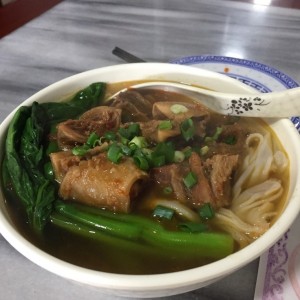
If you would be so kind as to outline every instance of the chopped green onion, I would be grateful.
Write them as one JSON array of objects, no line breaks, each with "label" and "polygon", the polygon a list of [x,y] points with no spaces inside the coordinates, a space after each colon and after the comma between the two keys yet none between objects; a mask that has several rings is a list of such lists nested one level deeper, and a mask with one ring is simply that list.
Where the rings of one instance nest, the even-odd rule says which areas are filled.
[{"label": "chopped green onion", "polygon": [[163,190],[163,193],[167,195],[171,194],[173,191],[172,187],[168,186],[169,187],[165,187]]},{"label": "chopped green onion", "polygon": [[215,132],[213,136],[209,137],[210,136],[205,137],[205,142],[210,142],[217,141],[219,137],[223,130],[222,127],[217,127]]},{"label": "chopped green onion", "polygon": [[182,135],[185,140],[188,141],[194,137],[195,133],[195,129],[194,124],[192,119],[186,119],[186,120],[182,122],[180,126],[181,132]]},{"label": "chopped green onion", "polygon": [[232,145],[236,144],[237,140],[238,139],[234,136],[229,136],[224,139],[224,143],[231,145]]},{"label": "chopped green onion", "polygon": [[72,154],[78,156],[82,156],[86,154],[90,148],[88,145],[85,144],[81,146],[75,146],[72,150]]},{"label": "chopped green onion", "polygon": [[[106,140],[104,136],[103,136],[99,138],[99,140],[95,141],[100,145],[102,145],[105,141]],[[96,144],[95,142],[94,147]]]},{"label": "chopped green onion", "polygon": [[133,150],[129,147],[123,144],[120,145],[121,151],[122,153],[127,156],[131,156],[133,152]]},{"label": "chopped green onion", "polygon": [[217,127],[215,132],[213,136],[212,135],[213,140],[215,140],[216,141],[219,137],[223,130],[222,127]]},{"label": "chopped green onion", "polygon": [[146,158],[146,159],[150,161],[152,160],[152,156],[153,150],[152,150],[148,148],[142,148],[141,150],[143,154]]},{"label": "chopped green onion", "polygon": [[204,232],[208,230],[208,226],[207,225],[202,223],[186,222],[187,223],[182,223],[178,224],[178,227],[181,231],[194,233],[195,232]]},{"label": "chopped green onion", "polygon": [[154,209],[153,216],[154,217],[163,218],[169,220],[171,220],[175,212],[173,209],[159,205]]},{"label": "chopped green onion", "polygon": [[140,134],[140,128],[139,124],[135,123],[134,124],[130,124],[128,127],[124,127],[120,128],[119,129],[118,131],[121,136],[129,140],[133,139],[135,136],[139,136]]},{"label": "chopped green onion", "polygon": [[188,111],[188,108],[186,106],[179,104],[175,104],[170,107],[171,112],[173,112],[175,114],[184,113]]},{"label": "chopped green onion", "polygon": [[173,143],[169,142],[163,142],[158,144],[157,145],[152,154],[152,160],[155,160],[156,157],[159,157],[164,156],[165,158],[165,163],[172,163],[174,160],[175,151]]},{"label": "chopped green onion", "polygon": [[136,149],[133,156],[132,156],[136,165],[142,170],[146,171],[150,168],[149,163],[147,159],[143,153],[141,149],[137,149],[137,151]]},{"label": "chopped green onion", "polygon": [[138,149],[138,146],[136,144],[132,143],[131,144],[129,143],[128,142],[128,146],[133,152]]},{"label": "chopped green onion", "polygon": [[153,166],[156,167],[160,167],[166,164],[166,159],[164,155],[160,155],[162,156],[156,156],[152,157],[151,161]]},{"label": "chopped green onion", "polygon": [[204,219],[212,219],[214,217],[215,213],[213,208],[210,203],[205,203],[204,205],[199,208],[198,212],[201,218]]},{"label": "chopped green onion", "polygon": [[171,120],[164,120],[166,121],[161,121],[159,125],[158,124],[158,129],[163,130],[168,130],[172,129],[172,125],[173,127]]},{"label": "chopped green onion", "polygon": [[124,145],[128,145],[129,141],[128,139],[120,135],[120,142]]},{"label": "chopped green onion", "polygon": [[91,133],[86,142],[86,146],[87,144],[90,148],[94,147],[94,143],[95,144],[97,140],[99,140],[100,137],[98,136],[96,132],[92,132],[94,133]]},{"label": "chopped green onion", "polygon": [[209,149],[210,148],[206,145],[207,146],[202,146],[204,147],[200,148],[200,155],[204,155],[208,153]]},{"label": "chopped green onion", "polygon": [[180,163],[180,162],[184,161],[185,157],[185,154],[181,151],[175,151],[174,156],[174,162],[176,163]]},{"label": "chopped green onion", "polygon": [[133,157],[134,161],[137,166],[142,170],[147,171],[149,168],[149,164],[146,158],[141,156],[136,155],[134,156]]},{"label": "chopped green onion", "polygon": [[133,145],[132,144],[137,146],[137,148],[144,148],[148,146],[148,143],[145,137],[141,136],[135,136],[129,143],[129,145]]},{"label": "chopped green onion", "polygon": [[193,187],[197,182],[197,178],[196,174],[192,173],[194,172],[189,172],[186,177],[183,178],[183,181],[186,187],[189,188]]},{"label": "chopped green onion", "polygon": [[109,140],[110,141],[115,141],[116,139],[116,133],[111,131],[109,131],[104,134],[105,139]]},{"label": "chopped green onion", "polygon": [[119,163],[122,157],[123,157],[121,147],[115,143],[114,143],[110,145],[108,149],[107,156],[109,160],[115,163]]},{"label": "chopped green onion", "polygon": [[185,156],[185,158],[189,158],[191,155],[193,151],[194,150],[190,147],[187,147],[187,148],[183,150],[183,152]]}]

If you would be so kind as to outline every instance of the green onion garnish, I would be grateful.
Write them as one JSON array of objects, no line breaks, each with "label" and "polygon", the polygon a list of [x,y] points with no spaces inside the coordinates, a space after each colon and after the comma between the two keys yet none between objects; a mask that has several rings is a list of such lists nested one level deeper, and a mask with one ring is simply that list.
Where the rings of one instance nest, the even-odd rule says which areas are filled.
[{"label": "green onion garnish", "polygon": [[174,162],[176,163],[180,163],[180,162],[184,161],[185,157],[185,154],[181,151],[175,151],[174,156]]},{"label": "green onion garnish", "polygon": [[121,144],[120,146],[121,150],[122,153],[127,156],[131,156],[133,152],[133,150],[129,147],[125,145]]},{"label": "green onion garnish", "polygon": [[118,131],[121,136],[129,140],[133,139],[135,136],[139,136],[140,134],[140,128],[139,124],[135,123],[133,124],[131,124],[127,127],[119,128],[119,130]]},{"label": "green onion garnish", "polygon": [[147,171],[149,168],[149,164],[146,158],[142,156],[138,155],[134,155],[133,158],[136,165],[142,170]]},{"label": "green onion garnish", "polygon": [[163,218],[169,220],[171,220],[175,212],[173,209],[169,208],[160,205],[156,206],[156,207],[153,212],[153,217]]},{"label": "green onion garnish", "polygon": [[234,136],[229,136],[224,139],[224,143],[231,145],[232,145],[236,144],[237,140],[238,139]]},{"label": "green onion garnish", "polygon": [[194,233],[195,232],[204,232],[208,230],[208,226],[206,224],[200,223],[189,222],[185,223],[182,223],[178,224],[178,227],[181,231]]},{"label": "green onion garnish", "polygon": [[183,178],[183,181],[186,187],[189,188],[193,187],[197,182],[197,177],[193,172],[189,172],[186,177]]},{"label": "green onion garnish", "polygon": [[179,104],[175,104],[170,107],[171,112],[173,112],[175,114],[184,113],[188,111],[188,108],[186,106]]},{"label": "green onion garnish", "polygon": [[86,146],[87,144],[90,148],[94,147],[95,143],[99,140],[100,137],[98,136],[96,132],[92,132],[94,133],[91,133],[86,142]]},{"label": "green onion garnish", "polygon": [[216,141],[219,137],[223,130],[222,127],[217,127],[215,132],[213,136],[212,135],[213,140],[215,140]]},{"label": "green onion garnish", "polygon": [[163,193],[167,195],[171,194],[173,191],[172,187],[168,186],[169,187],[165,187],[163,190]]},{"label": "green onion garnish", "polygon": [[212,219],[214,217],[215,213],[213,208],[210,203],[205,203],[204,205],[199,208],[198,212],[201,218],[204,219]]},{"label": "green onion garnish", "polygon": [[157,145],[152,153],[152,158],[154,161],[156,157],[164,156],[165,158],[165,163],[172,163],[174,160],[175,151],[173,143],[169,142],[164,142],[157,144]]},{"label": "green onion garnish", "polygon": [[160,155],[162,156],[154,156],[154,157],[152,156],[151,162],[154,168],[155,167],[160,167],[166,164],[166,159],[164,155]]},{"label": "green onion garnish", "polygon": [[141,136],[135,136],[129,143],[130,147],[132,145],[136,145],[138,149],[139,148],[144,148],[148,146],[148,143],[145,137]]},{"label": "green onion garnish", "polygon": [[200,155],[204,155],[208,153],[209,149],[209,147],[207,146],[202,146],[204,147],[200,148]]},{"label": "green onion garnish", "polygon": [[164,120],[166,121],[161,121],[159,125],[158,124],[158,129],[163,130],[168,130],[172,129],[172,124],[171,120]]},{"label": "green onion garnish", "polygon": [[148,148],[142,148],[141,150],[143,154],[146,158],[149,162],[150,161],[152,160],[152,156],[153,150],[152,150]]},{"label": "green onion garnish", "polygon": [[123,155],[122,152],[121,147],[115,143],[114,143],[110,145],[107,152],[107,156],[109,160],[115,163],[119,163]]},{"label": "green onion garnish", "polygon": [[194,137],[195,133],[195,129],[194,124],[192,119],[186,119],[186,120],[182,122],[180,126],[181,132],[182,135],[185,140],[188,141]]},{"label": "green onion garnish", "polygon": [[210,136],[205,137],[205,142],[210,142],[217,141],[219,137],[222,132],[223,129],[221,127],[217,127],[215,133],[214,132],[213,136],[209,137]]},{"label": "green onion garnish", "polygon": [[191,155],[193,151],[194,150],[190,147],[187,147],[187,148],[183,150],[183,152],[185,156],[185,158],[189,158]]},{"label": "green onion garnish", "polygon": [[104,134],[105,139],[109,140],[110,141],[115,141],[117,136],[116,137],[116,133],[111,131],[109,131]]},{"label": "green onion garnish", "polygon": [[73,155],[82,156],[86,154],[90,148],[88,145],[85,144],[81,146],[76,146],[72,149],[72,153]]}]

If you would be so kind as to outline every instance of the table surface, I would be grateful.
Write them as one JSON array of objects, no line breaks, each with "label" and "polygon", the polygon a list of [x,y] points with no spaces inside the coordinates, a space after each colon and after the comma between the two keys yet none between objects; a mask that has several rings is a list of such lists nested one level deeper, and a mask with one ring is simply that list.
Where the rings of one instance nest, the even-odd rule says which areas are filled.
[{"label": "table surface", "polygon": [[[217,0],[195,0],[183,1],[179,0],[125,1],[118,0],[104,1],[98,0],[88,1],[66,0],[32,21],[0,40],[0,120],[2,121],[15,107],[32,94],[54,82],[79,72],[124,62],[110,52],[116,45],[148,61],[165,62],[183,56],[207,54],[238,57],[260,62],[279,69],[300,83],[300,10],[276,7],[262,7],[245,3]],[[125,299],[102,294],[98,291],[92,290],[54,275],[33,264],[10,246],[0,234],[0,281],[1,299],[44,299],[73,299]],[[169,299],[219,299],[253,299],[258,265],[258,259],[233,274],[207,287],[173,297]]]}]

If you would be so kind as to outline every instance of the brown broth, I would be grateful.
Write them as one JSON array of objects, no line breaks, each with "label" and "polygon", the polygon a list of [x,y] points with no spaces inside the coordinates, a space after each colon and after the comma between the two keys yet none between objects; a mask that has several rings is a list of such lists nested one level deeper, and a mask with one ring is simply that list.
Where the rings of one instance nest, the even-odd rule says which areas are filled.
[{"label": "brown broth", "polygon": [[[76,265],[87,268],[107,272],[127,274],[150,274],[172,272],[183,270],[200,266],[211,262],[211,259],[205,259],[197,257],[183,257],[173,253],[141,252],[136,252],[132,253],[119,247],[110,247],[102,243],[73,234],[57,227],[50,223],[46,227],[42,234],[37,234],[33,232],[26,220],[25,213],[21,205],[12,194],[6,195],[7,208],[14,223],[24,237],[39,248],[48,253],[58,258]],[[256,120],[245,118],[239,121],[250,130],[248,132],[271,132],[273,140],[279,149],[283,149],[273,131],[261,120]],[[279,215],[283,207],[287,196],[289,179],[288,170],[283,174],[274,174],[274,177],[281,179],[285,188],[283,197],[276,204]],[[115,92],[136,82],[125,82],[108,85],[107,94],[109,96],[115,93]],[[170,94],[164,94],[163,100],[168,101],[190,101],[187,97]],[[147,215],[143,207],[143,199],[139,199],[140,203],[136,207],[135,212]],[[216,126],[227,118],[223,116],[215,116],[215,122]],[[223,231],[219,228],[213,228],[217,231]],[[152,193],[156,193],[155,189]],[[144,197],[149,198],[149,195]]]}]

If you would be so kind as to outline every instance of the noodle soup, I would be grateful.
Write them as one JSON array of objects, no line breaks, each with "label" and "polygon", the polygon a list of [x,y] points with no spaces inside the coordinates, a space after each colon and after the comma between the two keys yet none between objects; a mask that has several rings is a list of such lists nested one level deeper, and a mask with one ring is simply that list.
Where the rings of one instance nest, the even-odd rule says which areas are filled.
[{"label": "noodle soup", "polygon": [[[247,246],[267,231],[285,206],[289,182],[289,161],[287,155],[271,128],[261,120],[217,115],[199,103],[181,94],[150,90],[143,91],[129,90],[109,101],[98,103],[99,99],[106,99],[117,90],[133,84],[133,82],[121,82],[112,84],[94,83],[73,96],[60,107],[48,103],[36,104],[18,111],[11,123],[7,139],[6,154],[3,165],[3,179],[6,190],[7,205],[11,216],[24,236],[47,253],[73,264],[100,271],[125,274],[158,274],[184,270],[204,265],[223,258]],[[19,178],[14,177],[13,170],[20,167],[24,183],[20,186]],[[91,105],[82,105],[82,100],[87,100]],[[17,162],[9,159],[17,157]]]}]

